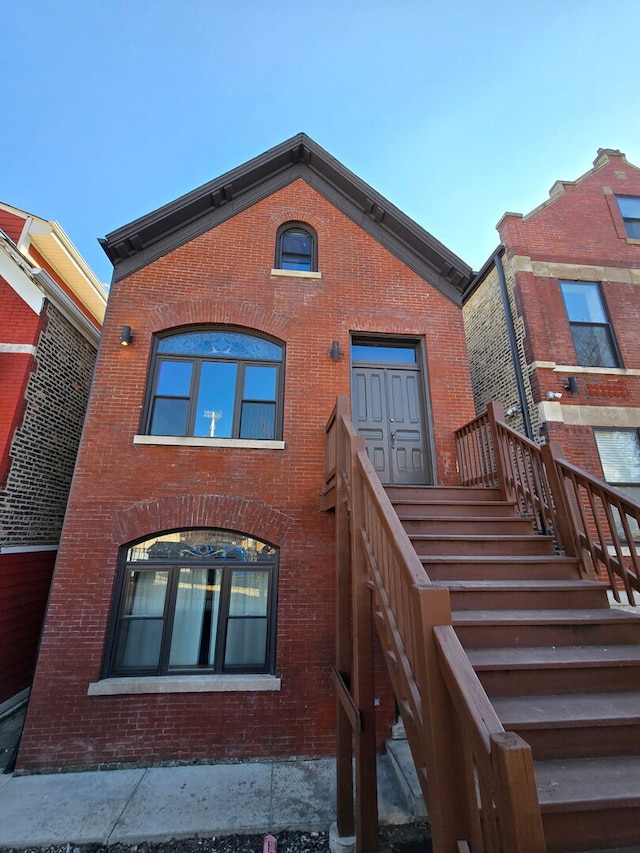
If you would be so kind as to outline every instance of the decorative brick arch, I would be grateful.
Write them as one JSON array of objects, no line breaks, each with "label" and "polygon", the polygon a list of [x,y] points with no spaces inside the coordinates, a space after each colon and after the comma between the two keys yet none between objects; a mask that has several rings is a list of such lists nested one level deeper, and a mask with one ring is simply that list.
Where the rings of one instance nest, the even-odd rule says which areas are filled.
[{"label": "decorative brick arch", "polygon": [[206,300],[193,300],[162,304],[154,307],[150,313],[150,331],[155,333],[169,329],[194,324],[226,324],[243,327],[249,330],[257,330],[277,338],[285,342],[290,339],[299,323],[286,315],[275,311],[270,311],[259,304],[244,302],[235,302],[231,303],[214,298]]},{"label": "decorative brick arch", "polygon": [[178,495],[135,504],[119,512],[114,518],[114,535],[120,545],[163,531],[203,527],[222,528],[240,532],[268,542],[280,548],[292,523],[292,518],[266,505],[251,500],[216,494]]}]

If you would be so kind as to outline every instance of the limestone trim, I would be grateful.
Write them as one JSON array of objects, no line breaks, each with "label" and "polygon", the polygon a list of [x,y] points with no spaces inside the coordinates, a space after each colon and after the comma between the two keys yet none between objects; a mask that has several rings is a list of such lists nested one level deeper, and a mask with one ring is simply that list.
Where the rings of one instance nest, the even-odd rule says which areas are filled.
[{"label": "limestone trim", "polygon": [[105,679],[89,683],[87,692],[87,696],[102,696],[182,693],[229,692],[260,692],[281,690],[281,678],[269,675],[197,675],[184,677],[176,676],[123,677]]},{"label": "limestone trim", "polygon": [[148,435],[136,434],[133,438],[133,445],[158,445],[188,447],[210,447],[244,449],[285,450],[285,441],[271,440],[234,439],[203,437],[188,437]]},{"label": "limestone trim", "polygon": [[575,406],[569,406],[553,401],[544,401],[539,404],[540,419],[545,422],[555,422],[573,425],[612,428],[640,428],[640,408],[631,407]]},{"label": "limestone trim", "polygon": [[593,367],[570,365],[559,365],[551,361],[535,361],[530,364],[529,369],[531,372],[538,369],[550,369],[557,373],[577,374],[598,376],[596,375],[622,376],[624,377],[635,376],[640,376],[640,369],[613,368],[601,367]]},{"label": "limestone trim", "polygon": [[513,267],[516,272],[531,272],[534,276],[581,281],[619,282],[634,284],[640,284],[640,269],[611,267],[581,264],[568,264],[540,261],[533,261],[529,256],[515,256],[512,260]]},{"label": "limestone trim", "polygon": [[271,277],[286,277],[306,279],[322,279],[322,273],[315,271],[304,271],[280,269],[273,268],[270,273]]},{"label": "limestone trim", "polygon": [[28,354],[29,355],[35,356],[37,351],[35,346],[29,344],[7,343],[0,343],[0,353]]}]

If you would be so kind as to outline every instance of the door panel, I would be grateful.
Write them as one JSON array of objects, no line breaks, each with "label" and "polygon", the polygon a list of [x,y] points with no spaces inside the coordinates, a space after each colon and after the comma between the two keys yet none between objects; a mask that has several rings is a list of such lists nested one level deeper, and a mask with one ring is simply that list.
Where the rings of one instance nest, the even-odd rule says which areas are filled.
[{"label": "door panel", "polygon": [[426,467],[426,440],[421,387],[421,374],[417,365],[404,367],[353,366],[352,375],[352,402],[353,422],[357,432],[365,438],[367,453],[381,481],[386,484],[424,484],[430,482],[430,474]]}]

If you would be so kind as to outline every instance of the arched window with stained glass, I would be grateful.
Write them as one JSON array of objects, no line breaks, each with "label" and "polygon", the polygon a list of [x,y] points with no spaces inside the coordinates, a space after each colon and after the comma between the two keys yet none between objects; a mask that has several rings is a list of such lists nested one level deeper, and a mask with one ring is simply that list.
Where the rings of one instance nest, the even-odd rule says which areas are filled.
[{"label": "arched window with stained glass", "polygon": [[198,329],[160,336],[156,343],[147,412],[147,434],[153,435],[272,440],[280,438],[282,431],[283,344],[264,337],[230,329]]}]

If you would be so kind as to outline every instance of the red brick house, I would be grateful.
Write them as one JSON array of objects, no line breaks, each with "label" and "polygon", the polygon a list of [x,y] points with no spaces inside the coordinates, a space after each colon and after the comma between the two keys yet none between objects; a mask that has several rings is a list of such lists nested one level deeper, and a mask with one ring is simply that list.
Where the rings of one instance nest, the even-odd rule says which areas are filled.
[{"label": "red brick house", "polygon": [[34,669],[36,652],[89,392],[107,293],[57,222],[43,220],[6,204],[0,204],[0,439],[0,717],[26,698]]},{"label": "red brick house", "polygon": [[464,314],[476,408],[481,413],[492,398],[501,400],[514,425],[527,431],[534,440],[560,441],[569,460],[640,500],[640,254],[640,170],[616,150],[599,150],[592,169],[575,181],[559,181],[552,187],[549,199],[527,215],[506,213],[497,225],[502,245],[464,292]]},{"label": "red brick house", "polygon": [[[335,753],[335,697],[330,678],[335,642],[334,528],[332,516],[321,511],[319,496],[324,479],[324,428],[338,394],[351,394],[354,420],[384,483],[457,483],[453,430],[474,416],[460,296],[471,277],[467,265],[302,133],[233,171],[108,235],[103,244],[115,270],[85,429],[72,489],[18,764],[23,769],[292,755],[321,756]],[[381,739],[394,715],[391,693],[380,678]]]}]

